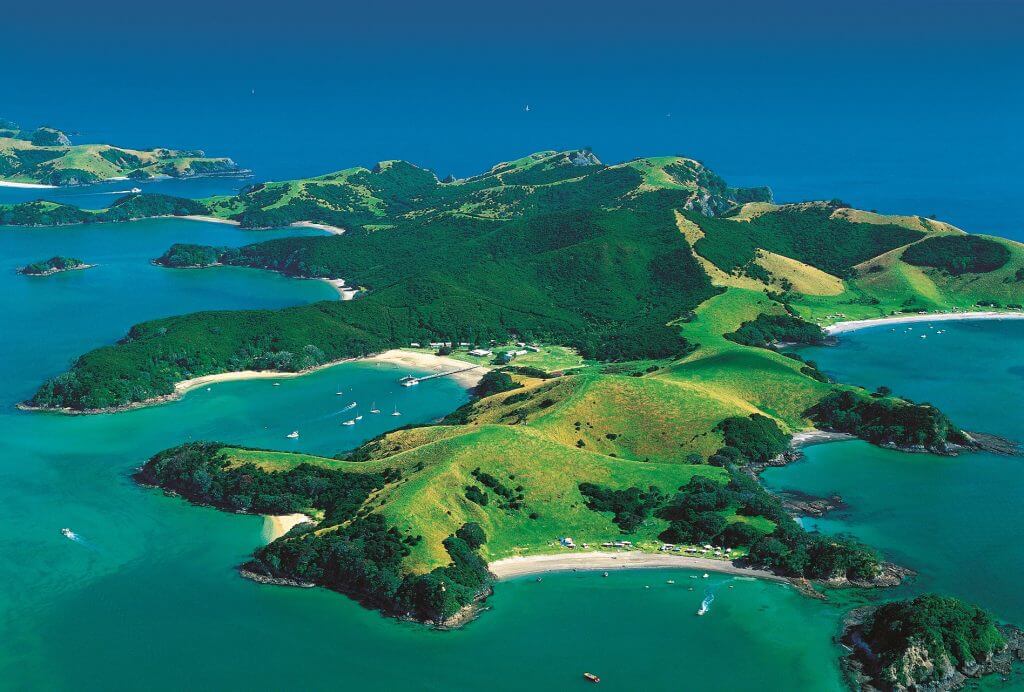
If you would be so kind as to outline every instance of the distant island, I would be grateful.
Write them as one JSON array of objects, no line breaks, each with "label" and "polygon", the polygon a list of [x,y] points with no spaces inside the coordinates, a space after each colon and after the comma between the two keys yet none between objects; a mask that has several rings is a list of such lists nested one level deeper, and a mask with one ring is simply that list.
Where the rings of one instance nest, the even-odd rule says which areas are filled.
[{"label": "distant island", "polygon": [[935,690],[959,689],[970,679],[997,674],[1009,675],[1013,662],[1024,660],[1024,632],[1013,626],[1001,625],[986,611],[955,598],[924,594],[913,599],[857,609],[846,617],[842,640],[853,652],[843,659],[843,668],[854,688],[865,691],[922,689]]},{"label": "distant island", "polygon": [[[775,205],[767,188],[736,188],[692,158],[665,155],[606,166],[589,150],[535,153],[465,179],[440,179],[428,170],[398,160],[302,180],[249,185],[237,195],[196,200],[133,194],[98,212],[47,202],[0,207],[0,223],[25,225],[129,220],[149,216],[209,216],[257,229],[312,222],[346,230],[342,235],[278,238],[234,248],[177,243],[154,262],[170,267],[245,266],[306,278],[329,278],[364,288],[359,298],[270,310],[209,311],[137,323],[121,341],[83,354],[69,370],[43,383],[23,408],[76,413],[115,411],[174,398],[181,382],[224,373],[298,373],[396,348],[429,349],[469,363],[497,361],[476,387],[471,401],[438,423],[401,428],[330,457],[243,448],[227,442],[191,442],[159,453],[146,462],[136,478],[195,502],[236,511],[314,517],[256,552],[241,571],[266,583],[325,585],[389,614],[449,626],[465,621],[491,592],[490,563],[511,558],[529,559],[585,550],[655,554],[682,567],[726,566],[754,576],[789,579],[809,593],[833,587],[895,585],[908,573],[856,539],[807,532],[789,514],[794,510],[755,481],[759,469],[791,461],[794,434],[842,434],[905,451],[956,454],[986,445],[984,437],[963,429],[933,405],[830,380],[814,363],[784,346],[827,343],[827,328],[845,321],[981,311],[1018,316],[1024,296],[1024,245],[998,237],[969,234],[940,220],[856,210],[838,200]],[[550,347],[572,355],[571,365],[530,356]]]},{"label": "distant island", "polygon": [[81,259],[60,256],[56,256],[49,259],[36,262],[29,264],[18,269],[18,273],[25,275],[38,276],[46,276],[66,271],[87,269],[95,265],[86,264]]},{"label": "distant island", "polygon": [[120,179],[140,181],[163,177],[180,178],[219,176],[241,176],[249,174],[228,157],[210,158],[201,150],[177,150],[165,148],[138,150],[103,144],[73,144],[69,135],[56,128],[45,126],[26,131],[15,123],[0,119],[0,186],[51,187],[77,185]]}]

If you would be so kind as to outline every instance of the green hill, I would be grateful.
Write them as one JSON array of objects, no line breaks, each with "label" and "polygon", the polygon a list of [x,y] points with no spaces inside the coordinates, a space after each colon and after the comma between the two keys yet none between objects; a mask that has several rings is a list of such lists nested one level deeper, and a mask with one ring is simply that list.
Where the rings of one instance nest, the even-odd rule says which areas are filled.
[{"label": "green hill", "polygon": [[[321,520],[259,550],[245,570],[257,579],[321,583],[387,612],[441,623],[487,593],[486,560],[557,550],[561,535],[592,544],[624,539],[648,548],[669,543],[724,546],[755,564],[791,576],[841,583],[875,583],[881,572],[880,556],[856,542],[805,533],[747,473],[786,450],[789,434],[818,425],[855,434],[875,443],[951,454],[974,443],[936,408],[830,381],[813,363],[776,349],[777,342],[817,343],[825,337],[821,326],[845,319],[990,306],[1018,309],[1024,294],[1024,246],[919,217],[880,216],[834,202],[774,205],[764,189],[737,190],[692,160],[665,156],[605,167],[588,151],[537,153],[464,180],[440,181],[430,172],[400,161],[299,181],[253,185],[236,197],[192,201],[134,195],[96,213],[38,203],[40,219],[94,213],[93,220],[133,218],[153,211],[215,214],[253,228],[311,220],[346,227],[344,235],[279,239],[233,248],[176,245],[157,261],[171,266],[224,264],[264,268],[294,276],[339,278],[364,290],[360,298],[276,310],[207,312],[150,321],[133,327],[121,342],[86,353],[67,371],[44,384],[29,403],[34,407],[103,410],[170,394],[177,381],[211,373],[250,369],[293,371],[417,342],[542,342],[579,355],[565,375],[512,367],[512,389],[494,388],[436,425],[393,431],[336,460],[214,444],[177,447],[148,461],[141,476],[192,500],[235,510],[275,513],[308,510]],[[23,206],[0,211],[7,222],[31,213]]]},{"label": "green hill", "polygon": [[142,180],[162,176],[178,178],[225,175],[237,176],[249,173],[227,158],[211,158],[197,150],[189,151],[158,148],[143,150],[130,149],[104,144],[89,144],[73,145],[68,134],[51,127],[42,127],[32,131],[23,131],[14,124],[7,122],[8,127],[0,129],[0,181],[60,186],[85,184],[116,178]]}]

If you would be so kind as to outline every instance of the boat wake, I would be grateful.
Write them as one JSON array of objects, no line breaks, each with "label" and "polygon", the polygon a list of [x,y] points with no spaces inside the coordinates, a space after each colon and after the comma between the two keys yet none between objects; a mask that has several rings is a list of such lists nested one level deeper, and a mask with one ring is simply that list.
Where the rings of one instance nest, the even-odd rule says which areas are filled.
[{"label": "boat wake", "polygon": [[713,586],[706,590],[704,598],[699,609],[695,615],[702,616],[710,612],[711,606],[715,599],[715,593],[717,589],[726,584],[737,579],[736,577],[733,577]]},{"label": "boat wake", "polygon": [[702,602],[700,607],[696,614],[700,616],[704,615],[710,611],[711,604],[712,604],[715,598],[715,595],[713,591],[710,591],[706,593],[705,597]]}]

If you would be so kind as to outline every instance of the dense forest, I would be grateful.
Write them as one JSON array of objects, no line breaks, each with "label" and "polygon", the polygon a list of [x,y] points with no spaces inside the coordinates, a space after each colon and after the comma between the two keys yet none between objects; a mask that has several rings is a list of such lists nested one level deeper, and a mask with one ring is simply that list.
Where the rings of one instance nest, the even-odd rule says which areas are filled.
[{"label": "dense forest", "polygon": [[939,453],[946,453],[951,445],[972,446],[971,441],[938,409],[928,404],[918,404],[891,396],[883,395],[868,396],[851,390],[842,390],[830,393],[817,404],[807,411],[807,415],[821,428],[849,433],[876,444],[908,448],[917,447]]},{"label": "dense forest", "polygon": [[[695,476],[673,496],[665,496],[652,487],[646,490],[636,487],[616,489],[591,483],[580,484],[579,489],[587,500],[587,508],[597,512],[609,512],[624,534],[629,534],[653,515],[670,523],[659,538],[673,544],[703,545],[707,543],[732,548],[749,547],[748,563],[785,575],[826,581],[870,584],[880,573],[882,561],[876,552],[852,538],[809,533],[792,519],[778,500],[738,466],[732,465],[729,469],[729,480],[726,485],[702,476]],[[762,526],[745,520],[753,517],[766,518],[773,528],[766,532]],[[739,520],[728,520],[731,514]]]},{"label": "dense forest", "polygon": [[212,266],[219,263],[219,257],[229,249],[227,248],[200,245],[194,244],[176,243],[162,255],[154,260],[154,264],[175,268],[192,268]]},{"label": "dense forest", "polygon": [[918,266],[935,268],[956,276],[968,273],[985,273],[997,270],[1005,265],[1010,257],[1010,253],[1004,245],[980,236],[970,235],[954,235],[928,238],[909,247],[903,252],[901,259],[905,262]]},{"label": "dense forest", "polygon": [[[976,606],[951,597],[927,593],[912,599],[892,602],[854,612],[844,634],[844,641],[852,645],[853,651],[846,663],[854,660],[859,673],[873,686],[884,689],[954,689],[962,685],[966,675],[977,677],[997,671],[1008,674],[1013,657],[1021,657],[1021,633],[1013,627],[1000,627],[991,614]],[[1013,639],[1013,650],[1008,650],[1008,636]]]},{"label": "dense forest", "polygon": [[728,339],[741,344],[766,348],[778,344],[793,344],[814,345],[823,343],[826,337],[825,333],[819,326],[792,315],[771,315],[761,314],[755,320],[744,322],[735,332],[725,335]]}]

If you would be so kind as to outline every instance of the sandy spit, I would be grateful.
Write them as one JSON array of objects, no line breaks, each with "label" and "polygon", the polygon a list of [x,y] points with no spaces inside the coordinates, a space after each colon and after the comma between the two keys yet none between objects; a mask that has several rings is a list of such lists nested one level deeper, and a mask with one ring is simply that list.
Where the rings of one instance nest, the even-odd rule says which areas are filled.
[{"label": "sandy spit", "polygon": [[55,189],[57,186],[43,184],[29,183],[24,183],[5,181],[0,181],[0,187],[18,188],[27,189]]},{"label": "sandy spit", "polygon": [[923,322],[975,320],[992,319],[1024,319],[1024,313],[1016,312],[979,311],[975,312],[941,313],[905,315],[839,322],[824,328],[827,334],[832,335],[870,327]]}]

